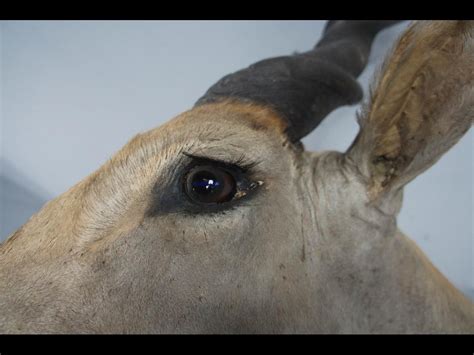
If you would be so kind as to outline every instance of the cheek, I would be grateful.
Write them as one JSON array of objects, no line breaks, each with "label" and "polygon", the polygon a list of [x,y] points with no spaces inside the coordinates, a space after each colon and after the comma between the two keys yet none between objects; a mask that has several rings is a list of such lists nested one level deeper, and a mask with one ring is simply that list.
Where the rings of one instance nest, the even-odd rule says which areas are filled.
[{"label": "cheek", "polygon": [[194,216],[177,214],[165,216],[150,222],[146,229],[151,238],[155,238],[160,246],[161,251],[170,255],[194,255],[198,257],[202,260],[208,260],[217,259],[221,257],[232,259],[241,255],[243,250],[248,249],[249,237],[254,226],[252,222],[249,223],[250,217],[253,213],[249,207],[241,207],[220,213],[205,215],[202,214]]}]

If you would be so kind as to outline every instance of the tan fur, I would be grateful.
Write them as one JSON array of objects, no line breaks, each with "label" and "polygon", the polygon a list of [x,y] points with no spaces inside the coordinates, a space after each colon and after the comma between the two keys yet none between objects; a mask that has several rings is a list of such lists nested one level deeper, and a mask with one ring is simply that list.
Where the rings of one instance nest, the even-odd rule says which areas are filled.
[{"label": "tan fur", "polygon": [[[372,91],[370,106],[360,117],[362,127],[359,148],[371,146],[372,152],[365,165],[371,170],[372,182],[371,193],[374,199],[388,185],[401,186],[420,173],[420,167],[426,169],[459,140],[472,124],[474,115],[473,103],[474,99],[474,47],[472,43],[474,34],[474,24],[468,21],[446,21],[442,22],[415,22],[402,36],[395,47],[392,54],[382,68],[382,73]],[[354,150],[353,155],[361,154]],[[451,115],[452,119],[446,120]]]},{"label": "tan fur", "polygon": [[[336,152],[309,153],[289,143],[285,124],[274,111],[259,105],[229,101],[201,106],[184,113],[161,127],[136,136],[103,166],[44,207],[0,247],[0,332],[7,333],[474,333],[474,306],[428,260],[417,246],[397,229],[396,218],[402,203],[402,185],[433,164],[468,129],[472,121],[472,61],[472,23],[417,23],[404,35],[385,66],[371,102],[361,122],[361,132],[350,150],[344,154]],[[255,164],[251,179],[261,182],[253,198],[223,212],[194,214],[168,207],[180,199],[173,188],[182,178],[177,175],[186,159],[185,152],[217,159],[244,159]],[[153,205],[158,213],[148,213]],[[409,157],[399,163],[399,156]]]}]

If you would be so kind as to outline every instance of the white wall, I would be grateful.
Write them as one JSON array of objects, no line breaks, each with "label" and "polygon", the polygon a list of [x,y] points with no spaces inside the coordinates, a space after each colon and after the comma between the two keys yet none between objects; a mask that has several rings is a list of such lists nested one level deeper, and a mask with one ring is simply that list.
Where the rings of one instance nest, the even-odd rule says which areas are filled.
[{"label": "white wall", "polygon": [[[3,84],[3,78],[2,74],[3,72],[2,68],[3,68],[2,62],[3,56],[3,24],[0,20],[0,159],[3,155],[3,120],[4,122],[3,113],[3,90],[2,92]],[[2,240],[1,227],[2,223],[1,218],[2,214],[1,210],[2,206],[1,202],[0,203],[0,241]],[[0,161],[0,176],[2,176],[2,165]],[[0,188],[0,201],[2,200],[2,191]]]},{"label": "white wall", "polygon": [[[188,108],[219,78],[263,58],[307,50],[317,42],[325,21],[165,21],[125,22],[109,21],[51,22],[3,22],[1,29],[3,40],[0,80],[3,91],[3,107],[0,161],[3,169],[2,180],[0,240],[16,229],[47,200],[56,196],[97,168],[136,133],[155,127]],[[474,289],[473,270],[473,208],[472,203],[473,181],[473,133],[472,129],[436,166],[418,178],[406,189],[404,206],[399,219],[400,228],[416,240],[437,266],[456,284],[465,289]],[[356,134],[355,107],[344,107],[331,114],[318,129],[303,141],[309,150],[346,149]],[[407,24],[403,23],[381,34],[374,45],[370,63],[360,80],[366,89],[375,66],[396,37]]]}]

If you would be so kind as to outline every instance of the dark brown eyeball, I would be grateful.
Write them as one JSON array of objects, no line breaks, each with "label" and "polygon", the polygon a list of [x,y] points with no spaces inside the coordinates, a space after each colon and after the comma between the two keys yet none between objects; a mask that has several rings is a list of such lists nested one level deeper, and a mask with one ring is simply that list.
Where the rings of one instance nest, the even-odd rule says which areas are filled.
[{"label": "dark brown eyeball", "polygon": [[190,170],[186,177],[185,186],[185,193],[194,201],[209,204],[226,202],[232,199],[236,193],[237,189],[236,181],[230,172],[221,168],[207,165],[205,166],[197,166]]}]

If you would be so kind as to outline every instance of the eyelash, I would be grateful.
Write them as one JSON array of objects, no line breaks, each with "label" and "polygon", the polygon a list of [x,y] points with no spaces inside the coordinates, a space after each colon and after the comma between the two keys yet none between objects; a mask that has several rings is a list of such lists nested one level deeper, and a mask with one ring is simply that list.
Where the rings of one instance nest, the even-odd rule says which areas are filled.
[{"label": "eyelash", "polygon": [[254,167],[260,163],[259,161],[253,162],[249,162],[244,155],[241,155],[239,158],[233,161],[230,161],[229,164],[232,165],[239,167],[243,172],[247,172],[251,171]]},{"label": "eyelash", "polygon": [[243,154],[238,157],[240,158],[227,160],[226,161],[217,159],[200,156],[195,155],[187,152],[182,152],[182,154],[192,159],[196,164],[193,165],[198,165],[199,163],[216,164],[220,164],[222,167],[230,169],[234,171],[238,170],[237,173],[252,173],[252,169],[256,166],[262,162],[260,161],[249,161]]}]

